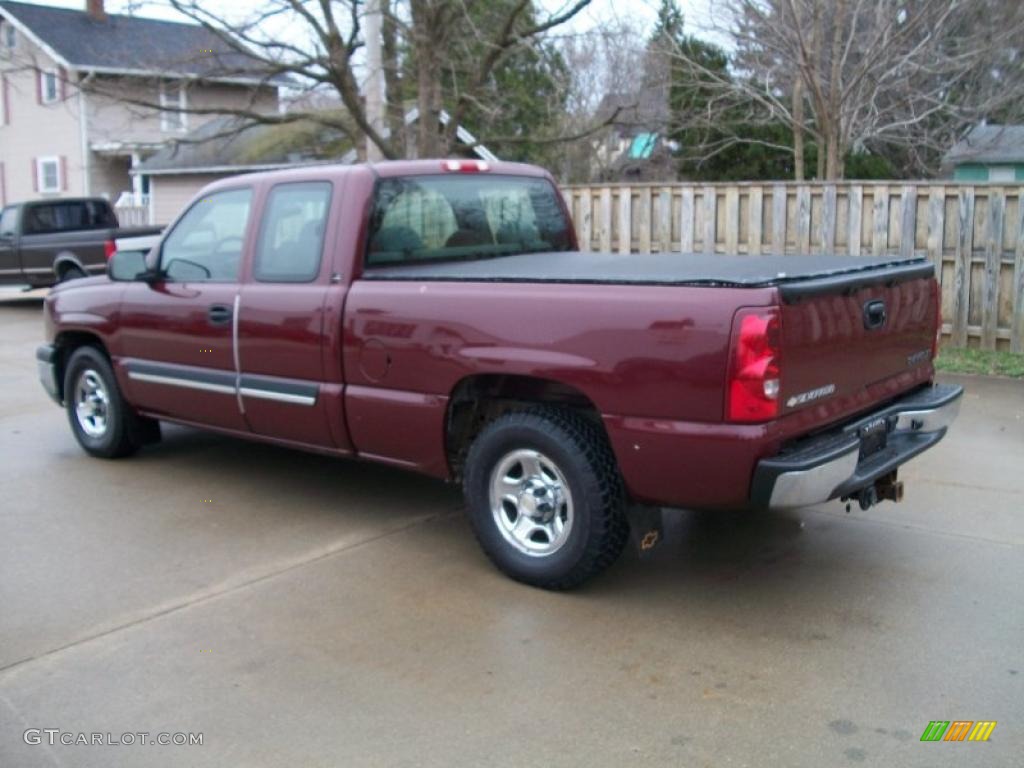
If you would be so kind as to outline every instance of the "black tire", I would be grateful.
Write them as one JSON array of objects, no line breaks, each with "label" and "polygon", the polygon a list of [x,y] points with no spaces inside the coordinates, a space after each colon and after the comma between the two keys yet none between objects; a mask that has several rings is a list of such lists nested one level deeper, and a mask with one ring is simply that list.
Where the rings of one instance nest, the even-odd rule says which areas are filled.
[{"label": "black tire", "polygon": [[72,265],[62,270],[59,277],[59,281],[62,282],[79,279],[87,277],[87,274],[83,270],[76,266]]},{"label": "black tire", "polygon": [[[481,547],[496,566],[511,578],[534,586],[554,590],[572,589],[610,566],[620,556],[628,536],[625,493],[617,463],[602,429],[568,409],[538,407],[507,413],[485,426],[471,445],[465,461],[463,489],[470,521]],[[528,456],[534,452],[554,467],[543,470],[553,479],[558,472],[568,486],[572,521],[567,532],[554,539],[562,542],[557,550],[540,555],[522,550],[532,542],[516,541],[506,525],[516,526],[511,511],[505,511],[507,523],[499,517],[503,513],[492,504],[492,484],[515,482],[515,469],[506,475],[501,468],[515,465],[515,456],[525,451]],[[533,491],[520,489],[509,495],[536,495]],[[541,532],[537,546],[543,547],[548,534]],[[561,488],[560,479],[549,480],[552,488]],[[525,475],[525,464],[520,471]]]},{"label": "black tire", "polygon": [[[105,354],[94,346],[83,346],[73,352],[66,366],[64,384],[64,394],[65,406],[73,434],[83,449],[92,456],[103,458],[117,458],[127,456],[137,451],[142,444],[150,441],[152,431],[159,428],[157,423],[137,415],[125,401],[120,391],[111,366]],[[98,420],[94,417],[80,420],[77,412],[79,387],[80,382],[86,388],[95,378],[99,381],[106,399],[101,407],[104,427],[101,431],[97,429]],[[91,434],[87,430],[86,423],[95,431]]]}]

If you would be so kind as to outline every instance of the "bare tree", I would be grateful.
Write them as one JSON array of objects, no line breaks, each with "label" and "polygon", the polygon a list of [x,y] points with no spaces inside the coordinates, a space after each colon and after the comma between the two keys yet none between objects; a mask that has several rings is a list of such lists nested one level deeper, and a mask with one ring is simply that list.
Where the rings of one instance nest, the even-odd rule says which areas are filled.
[{"label": "bare tree", "polygon": [[[682,49],[674,53],[683,75],[718,93],[717,108],[687,119],[717,121],[723,112],[744,106],[760,119],[780,121],[792,130],[794,152],[802,155],[805,135],[818,146],[818,178],[841,178],[848,150],[901,151],[914,172],[934,171],[937,155],[970,125],[984,119],[1015,117],[1024,101],[1024,62],[1020,53],[1024,44],[1024,4],[1011,0],[720,0],[712,31],[731,40],[733,52],[730,71],[709,68]],[[802,156],[795,172],[802,173]]]},{"label": "bare tree", "polygon": [[[558,48],[570,75],[562,111],[560,133],[577,138],[567,141],[558,163],[559,177],[568,182],[585,182],[600,176],[609,166],[614,155],[604,146],[609,137],[607,133],[611,123],[626,120],[631,111],[620,107],[635,107],[639,92],[637,79],[644,66],[644,36],[636,26],[628,21],[612,20],[582,34],[564,36],[558,40]],[[604,97],[629,94],[634,100],[624,99],[613,109],[607,109]]]},{"label": "bare tree", "polygon": [[[492,87],[496,70],[517,51],[537,48],[549,33],[578,14],[591,0],[569,0],[555,10],[543,14],[532,0],[382,0],[382,54],[387,96],[385,130],[370,123],[360,85],[366,71],[362,57],[364,0],[260,0],[241,18],[206,0],[156,0],[149,5],[166,5],[208,30],[219,42],[216,77],[232,76],[237,66],[249,74],[261,72],[267,86],[286,77],[294,90],[335,93],[344,110],[295,109],[276,115],[252,106],[187,106],[185,112],[203,115],[231,115],[240,119],[238,124],[272,124],[301,121],[315,123],[348,134],[356,144],[363,136],[372,141],[386,158],[447,155],[454,150],[457,129],[469,111],[483,105],[500,110],[502,95]],[[91,84],[94,89],[107,88],[107,94],[143,109],[167,109],[164,105],[118,92],[106,79]],[[410,100],[419,110],[414,146],[408,146],[403,116]],[[192,83],[204,83],[204,77],[191,77]],[[517,137],[494,137],[499,140],[515,141]],[[442,110],[451,118],[441,121]],[[482,143],[491,137],[477,136]]]}]

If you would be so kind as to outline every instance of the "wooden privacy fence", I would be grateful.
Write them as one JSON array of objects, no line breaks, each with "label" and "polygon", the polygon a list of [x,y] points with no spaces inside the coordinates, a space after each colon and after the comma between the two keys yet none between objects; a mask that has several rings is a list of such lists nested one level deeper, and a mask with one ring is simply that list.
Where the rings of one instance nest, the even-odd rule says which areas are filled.
[{"label": "wooden privacy fence", "polygon": [[811,183],[777,183],[568,186],[562,189],[572,212],[581,245],[585,250],[632,252],[662,251],[737,254],[793,254],[828,253],[858,255],[926,256],[934,262],[941,285],[943,329],[947,342],[960,347],[1007,348],[1024,353],[1024,185],[844,182],[837,184]]}]

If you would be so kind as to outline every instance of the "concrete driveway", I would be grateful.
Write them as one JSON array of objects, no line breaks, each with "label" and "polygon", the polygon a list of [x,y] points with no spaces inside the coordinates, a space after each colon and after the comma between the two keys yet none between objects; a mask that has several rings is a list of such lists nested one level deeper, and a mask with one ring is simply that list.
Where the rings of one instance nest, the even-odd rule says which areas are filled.
[{"label": "concrete driveway", "polygon": [[[120,463],[89,459],[75,445],[63,413],[47,400],[35,378],[33,351],[41,336],[40,301],[18,298],[0,305],[0,766],[303,766],[930,766],[1020,766],[1024,740],[1024,381],[969,379],[960,420],[944,443],[906,468],[907,501],[847,515],[839,503],[787,514],[735,515],[680,513],[656,557],[641,562],[631,553],[608,573],[574,594],[549,594],[509,582],[484,561],[462,517],[459,493],[444,485],[398,471],[255,445],[170,427],[162,444]],[[919,738],[930,720],[998,721],[988,743],[921,743]],[[25,744],[27,728],[127,741],[122,735],[149,732],[141,744],[99,745]],[[203,745],[149,745],[161,733],[202,733]]]}]

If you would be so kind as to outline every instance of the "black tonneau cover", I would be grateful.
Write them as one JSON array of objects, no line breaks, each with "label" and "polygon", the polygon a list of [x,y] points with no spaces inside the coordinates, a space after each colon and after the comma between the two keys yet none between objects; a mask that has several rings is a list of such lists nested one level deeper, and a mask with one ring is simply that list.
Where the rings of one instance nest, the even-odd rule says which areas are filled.
[{"label": "black tonneau cover", "polygon": [[778,286],[784,300],[789,301],[808,296],[853,290],[861,286],[882,281],[889,283],[931,277],[934,273],[932,263],[923,258],[903,259],[892,256],[857,257],[833,255],[783,256],[738,256],[668,253],[636,254],[565,252],[506,256],[470,261],[452,261],[366,268],[362,279],[373,280],[557,283],[718,286],[749,288]]}]

